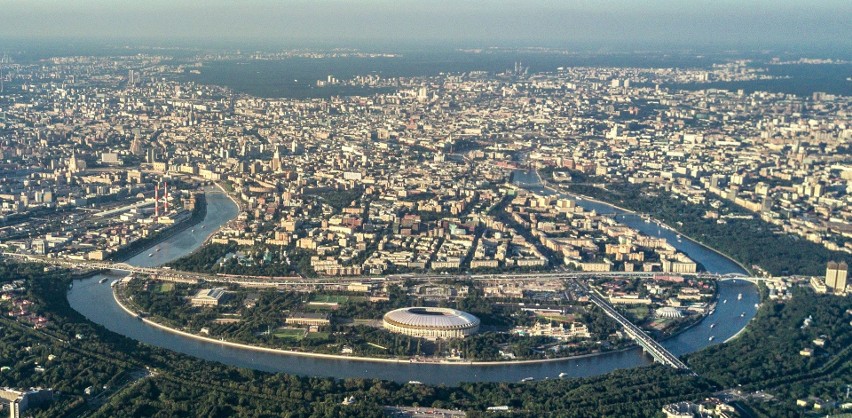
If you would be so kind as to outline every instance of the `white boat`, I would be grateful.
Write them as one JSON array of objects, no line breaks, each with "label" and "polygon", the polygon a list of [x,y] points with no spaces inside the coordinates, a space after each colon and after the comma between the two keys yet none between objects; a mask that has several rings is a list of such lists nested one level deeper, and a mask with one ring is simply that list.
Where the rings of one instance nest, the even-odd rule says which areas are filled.
[{"label": "white boat", "polygon": [[716,326],[715,322],[714,324],[711,324],[710,327],[711,329],[715,327]]},{"label": "white boat", "polygon": [[108,279],[109,278],[101,278],[103,279],[99,280],[99,284],[101,284],[105,283]]},{"label": "white boat", "polygon": [[759,304],[757,303],[753,306],[757,309],[759,308]]},{"label": "white boat", "polygon": [[148,257],[152,257],[153,255],[153,253],[149,253],[148,256]]},{"label": "white boat", "polygon": [[194,227],[192,230],[191,228],[191,232],[195,232],[195,231]]},{"label": "white boat", "polygon": [[713,315],[715,313],[715,309],[711,309],[708,314],[709,315]]},{"label": "white boat", "polygon": [[563,372],[558,375],[561,378],[567,377],[568,375],[567,373]]},{"label": "white boat", "polygon": [[158,246],[156,249],[156,252],[159,252],[161,250]]},{"label": "white boat", "polygon": [[409,381],[408,384],[415,385],[422,385],[422,382],[413,380],[411,381]]},{"label": "white boat", "polygon": [[201,225],[201,229],[204,229],[206,226],[207,225]]},{"label": "white boat", "polygon": [[727,303],[727,299],[725,299],[724,301],[723,299],[723,304]]},{"label": "white boat", "polygon": [[708,340],[709,341],[713,341],[714,337],[715,336],[710,336]]},{"label": "white boat", "polygon": [[529,382],[534,380],[534,378],[532,377],[527,377],[523,379],[521,379],[521,382]]},{"label": "white boat", "polygon": [[740,318],[744,317],[745,313],[743,313],[745,312],[741,313],[740,317],[742,317]]},{"label": "white boat", "polygon": [[740,300],[742,299],[742,295],[740,292],[738,295],[738,298],[736,299]]}]

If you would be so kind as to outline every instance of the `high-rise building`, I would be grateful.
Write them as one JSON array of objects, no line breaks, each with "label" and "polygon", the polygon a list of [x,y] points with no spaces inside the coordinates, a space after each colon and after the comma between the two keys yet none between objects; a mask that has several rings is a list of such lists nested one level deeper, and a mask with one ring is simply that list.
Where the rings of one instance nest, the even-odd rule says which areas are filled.
[{"label": "high-rise building", "polygon": [[276,145],[276,148],[271,161],[271,169],[276,172],[281,170],[282,158],[279,150]]},{"label": "high-rise building", "polygon": [[839,263],[831,261],[827,266],[825,278],[825,283],[829,291],[836,293],[844,293],[847,286],[848,265],[844,262]]},{"label": "high-rise building", "polygon": [[144,155],[145,151],[143,142],[139,136],[135,136],[132,142],[131,143],[130,152],[134,155],[135,155],[139,156]]},{"label": "high-rise building", "polygon": [[84,171],[87,169],[86,161],[76,156],[76,152],[72,150],[72,155],[69,160],[68,165],[69,171],[73,173]]},{"label": "high-rise building", "polygon": [[612,128],[609,133],[606,134],[606,138],[609,139],[616,139],[620,137],[622,135],[623,131],[623,127],[619,124],[615,124]]}]

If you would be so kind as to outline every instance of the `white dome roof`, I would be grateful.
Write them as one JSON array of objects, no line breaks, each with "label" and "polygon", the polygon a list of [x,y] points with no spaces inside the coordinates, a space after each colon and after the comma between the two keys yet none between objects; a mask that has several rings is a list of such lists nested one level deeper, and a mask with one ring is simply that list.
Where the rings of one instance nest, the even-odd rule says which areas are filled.
[{"label": "white dome roof", "polygon": [[385,314],[384,321],[395,325],[401,327],[421,329],[465,329],[479,326],[480,321],[477,317],[465,312],[448,308],[420,307],[411,307],[398,309]]},{"label": "white dome roof", "polygon": [[679,310],[673,307],[666,306],[668,307],[663,307],[656,309],[655,313],[657,317],[662,318],[678,318],[683,317],[683,313]]}]

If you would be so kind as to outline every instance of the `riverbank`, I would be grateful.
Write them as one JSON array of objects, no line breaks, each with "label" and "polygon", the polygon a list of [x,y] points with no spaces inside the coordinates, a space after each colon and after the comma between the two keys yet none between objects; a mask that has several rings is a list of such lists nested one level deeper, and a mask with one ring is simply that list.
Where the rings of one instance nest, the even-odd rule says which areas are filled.
[{"label": "riverbank", "polygon": [[[243,207],[241,202],[225,189],[223,185],[218,182],[212,183],[219,189],[221,193],[225,195],[237,208],[238,214],[243,211]],[[202,244],[191,253],[186,256],[193,254],[201,248],[208,244],[217,231],[223,227],[221,225],[216,231],[212,231],[204,240]],[[232,221],[228,221],[229,224]]]},{"label": "riverbank", "polygon": [[[516,382],[531,376],[537,380],[552,379],[563,373],[572,378],[596,376],[616,370],[651,365],[652,360],[635,345],[621,350],[552,359],[518,360],[511,362],[414,362],[409,359],[384,359],[387,361],[359,361],[348,356],[316,355],[290,350],[242,348],[250,344],[228,343],[211,338],[168,332],[140,319],[120,306],[112,294],[114,289],[98,280],[104,277],[114,280],[116,276],[97,276],[77,282],[68,291],[68,299],[72,308],[90,320],[112,331],[141,342],[206,360],[267,372],[340,378],[348,377],[391,380],[402,383],[414,380],[429,384],[457,385],[463,382]],[[758,302],[753,286],[732,285],[724,282],[719,285],[720,298],[734,299],[741,291],[744,295],[743,307],[722,304],[710,318],[719,325],[712,330],[705,326],[694,326],[662,343],[673,353],[679,356],[694,352],[712,344],[708,339],[712,334],[720,342],[739,331],[745,322],[739,320],[742,309]],[[181,257],[198,248],[206,237],[186,231],[168,240],[162,252],[155,252],[153,259],[141,254],[127,262],[132,265],[147,266],[160,265]],[[208,189],[208,214],[204,222],[207,231],[215,231],[239,215],[232,200],[214,190],[212,183]],[[702,251],[698,256],[712,256],[729,266],[716,265],[722,271],[733,271],[734,264],[709,251]]]},{"label": "riverbank", "polygon": [[[640,217],[644,215],[630,209],[622,207],[614,203],[605,201],[586,195],[570,191],[560,187],[551,186],[548,182],[541,177],[536,169],[535,173],[542,187],[555,193],[575,197],[579,197],[584,200],[613,207],[628,214]],[[737,265],[742,270],[749,274],[753,274],[752,270],[734,258],[712,247],[700,240],[692,236],[688,235],[657,218],[653,218],[655,223],[668,229],[697,244],[704,248],[721,256]]]},{"label": "riverbank", "polygon": [[297,356],[338,360],[348,360],[366,362],[405,364],[476,366],[497,366],[547,363],[573,360],[627,351],[637,348],[633,345],[617,350],[557,358],[499,361],[451,361],[447,360],[433,361],[421,361],[414,358],[400,359],[340,355],[299,351],[273,348],[253,345],[225,340],[219,340],[176,329],[142,316],[137,312],[129,308],[121,299],[116,289],[120,284],[112,288],[113,298],[118,306],[129,315],[138,319],[146,324],[167,332],[205,342],[254,351],[264,352],[290,356]]},{"label": "riverbank", "polygon": [[197,196],[196,206],[189,218],[177,224],[171,226],[155,234],[154,236],[140,239],[126,247],[119,250],[110,257],[113,261],[120,262],[125,262],[139,254],[143,253],[155,245],[159,244],[177,234],[203,221],[207,212],[207,203],[204,194]]}]

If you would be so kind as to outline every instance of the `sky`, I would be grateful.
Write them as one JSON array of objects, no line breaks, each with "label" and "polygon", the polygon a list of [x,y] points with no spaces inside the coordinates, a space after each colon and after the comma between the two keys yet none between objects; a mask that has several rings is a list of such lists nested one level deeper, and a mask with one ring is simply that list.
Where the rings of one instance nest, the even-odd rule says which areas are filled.
[{"label": "sky", "polygon": [[261,42],[295,45],[311,42],[320,42],[341,47],[379,43],[444,43],[456,46],[563,46],[583,44],[636,48],[645,45],[709,45],[756,48],[784,46],[827,48],[849,48],[852,43],[852,0],[791,1],[741,0],[422,0],[64,0],[0,0],[0,39],[47,40],[64,39],[184,41],[254,43]]}]

